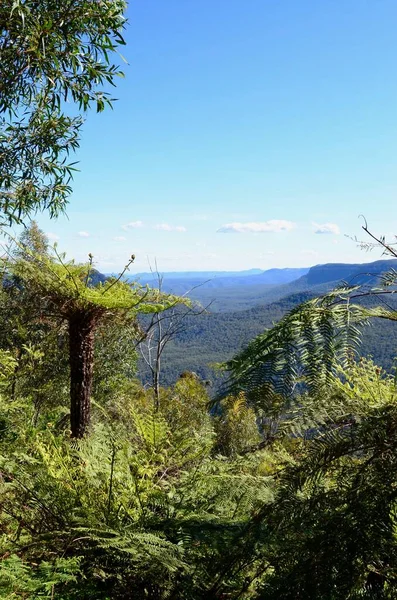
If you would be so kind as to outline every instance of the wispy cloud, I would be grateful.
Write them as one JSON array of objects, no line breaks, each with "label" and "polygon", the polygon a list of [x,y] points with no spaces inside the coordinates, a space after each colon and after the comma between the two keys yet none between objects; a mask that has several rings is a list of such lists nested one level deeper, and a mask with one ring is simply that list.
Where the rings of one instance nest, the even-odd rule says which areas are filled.
[{"label": "wispy cloud", "polygon": [[277,233],[281,232],[290,231],[295,228],[296,224],[290,221],[284,220],[271,220],[263,222],[252,222],[244,223],[236,222],[224,225],[217,230],[218,233],[264,233],[273,232]]},{"label": "wispy cloud", "polygon": [[79,231],[78,234],[78,236],[82,238],[86,238],[90,237],[90,234],[88,232],[84,231]]},{"label": "wispy cloud", "polygon": [[186,232],[186,228],[183,226],[173,226],[166,223],[161,223],[163,224],[158,224],[154,226],[154,229],[161,231],[176,232]]},{"label": "wispy cloud", "polygon": [[126,241],[126,238],[123,236],[115,236],[113,239],[113,241],[116,241],[121,242]]},{"label": "wispy cloud", "polygon": [[135,229],[144,227],[143,226],[143,222],[139,220],[137,221],[133,221],[126,224],[122,226],[122,229],[126,231],[127,231],[130,229]]},{"label": "wispy cloud", "polygon": [[45,234],[48,239],[48,240],[53,241],[58,241],[60,239],[58,235],[54,233],[50,232],[48,232]]},{"label": "wispy cloud", "polygon": [[332,223],[328,223],[320,224],[313,222],[312,225],[314,228],[314,233],[317,234],[332,234],[336,235],[340,234],[340,230],[337,224]]}]

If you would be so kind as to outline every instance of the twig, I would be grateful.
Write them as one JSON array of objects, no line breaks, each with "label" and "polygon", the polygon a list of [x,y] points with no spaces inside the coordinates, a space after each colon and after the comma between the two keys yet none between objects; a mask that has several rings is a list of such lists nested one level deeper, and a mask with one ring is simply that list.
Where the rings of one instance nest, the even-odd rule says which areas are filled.
[{"label": "twig", "polygon": [[125,266],[121,273],[119,275],[104,291],[102,295],[103,295],[109,291],[115,284],[119,282],[125,273],[129,268],[131,265],[135,260],[135,256],[136,255],[132,254],[129,261],[128,262]]}]

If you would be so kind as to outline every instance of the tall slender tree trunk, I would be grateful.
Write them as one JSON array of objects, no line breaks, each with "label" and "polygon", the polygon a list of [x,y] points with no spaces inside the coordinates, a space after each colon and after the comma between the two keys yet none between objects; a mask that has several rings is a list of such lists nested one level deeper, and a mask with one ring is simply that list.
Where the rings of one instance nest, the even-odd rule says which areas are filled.
[{"label": "tall slender tree trunk", "polygon": [[75,438],[82,438],[85,434],[90,423],[90,399],[92,386],[94,355],[94,335],[97,320],[95,314],[83,311],[79,311],[72,314],[69,318],[69,350],[70,372],[70,389],[71,411],[70,415],[71,429],[71,435]]},{"label": "tall slender tree trunk", "polygon": [[157,356],[155,364],[155,366],[153,374],[153,386],[155,398],[155,408],[157,412],[159,408],[160,396],[160,376],[161,360],[160,356]]}]

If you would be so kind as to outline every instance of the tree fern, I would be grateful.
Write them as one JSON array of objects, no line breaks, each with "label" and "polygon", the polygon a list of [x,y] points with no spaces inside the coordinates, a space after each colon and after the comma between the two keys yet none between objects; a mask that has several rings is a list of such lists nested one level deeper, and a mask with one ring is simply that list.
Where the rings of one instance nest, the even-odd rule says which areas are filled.
[{"label": "tree fern", "polygon": [[[69,261],[54,248],[54,255],[36,252],[23,245],[23,252],[13,254],[8,251],[8,256],[0,258],[0,266],[4,272],[18,280],[30,293],[41,298],[41,307],[44,315],[66,321],[68,325],[69,340],[71,431],[72,437],[81,438],[86,434],[90,422],[91,406],[91,393],[93,378],[94,350],[95,333],[100,323],[106,320],[123,320],[128,323],[135,322],[137,313],[156,313],[182,302],[188,302],[157,290],[129,284],[121,279],[135,259],[133,254],[118,278],[107,279],[104,283],[99,282],[96,286],[90,285],[93,257],[85,264],[77,264],[73,261]],[[13,239],[19,249],[20,244]]]}]

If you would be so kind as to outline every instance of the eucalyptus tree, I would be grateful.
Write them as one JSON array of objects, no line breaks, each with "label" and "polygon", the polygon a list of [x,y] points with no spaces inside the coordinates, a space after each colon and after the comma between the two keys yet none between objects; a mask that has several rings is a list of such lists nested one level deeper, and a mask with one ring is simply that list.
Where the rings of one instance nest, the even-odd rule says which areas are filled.
[{"label": "eucalyptus tree", "polygon": [[72,437],[84,437],[90,422],[90,400],[92,388],[94,361],[94,347],[95,333],[99,325],[108,321],[130,324],[135,324],[138,313],[157,313],[176,305],[180,299],[157,290],[129,284],[122,280],[122,276],[134,260],[132,255],[122,274],[117,278],[109,279],[94,286],[89,283],[92,272],[92,255],[88,264],[77,264],[73,261],[66,261],[65,256],[58,253],[54,256],[36,253],[25,247],[23,255],[14,254],[2,259],[4,271],[18,278],[26,290],[39,298],[43,317],[61,319],[67,322],[69,338],[71,429]]},{"label": "eucalyptus tree", "polygon": [[73,163],[68,163],[68,156],[78,148],[83,115],[93,104],[99,112],[113,103],[108,89],[122,73],[115,55],[119,46],[124,44],[122,34],[125,23],[126,2],[122,0],[39,0],[3,0],[0,4],[0,205],[1,221],[11,223],[19,222],[39,210],[47,210],[52,217],[64,211],[71,190],[70,183],[74,170]]}]

